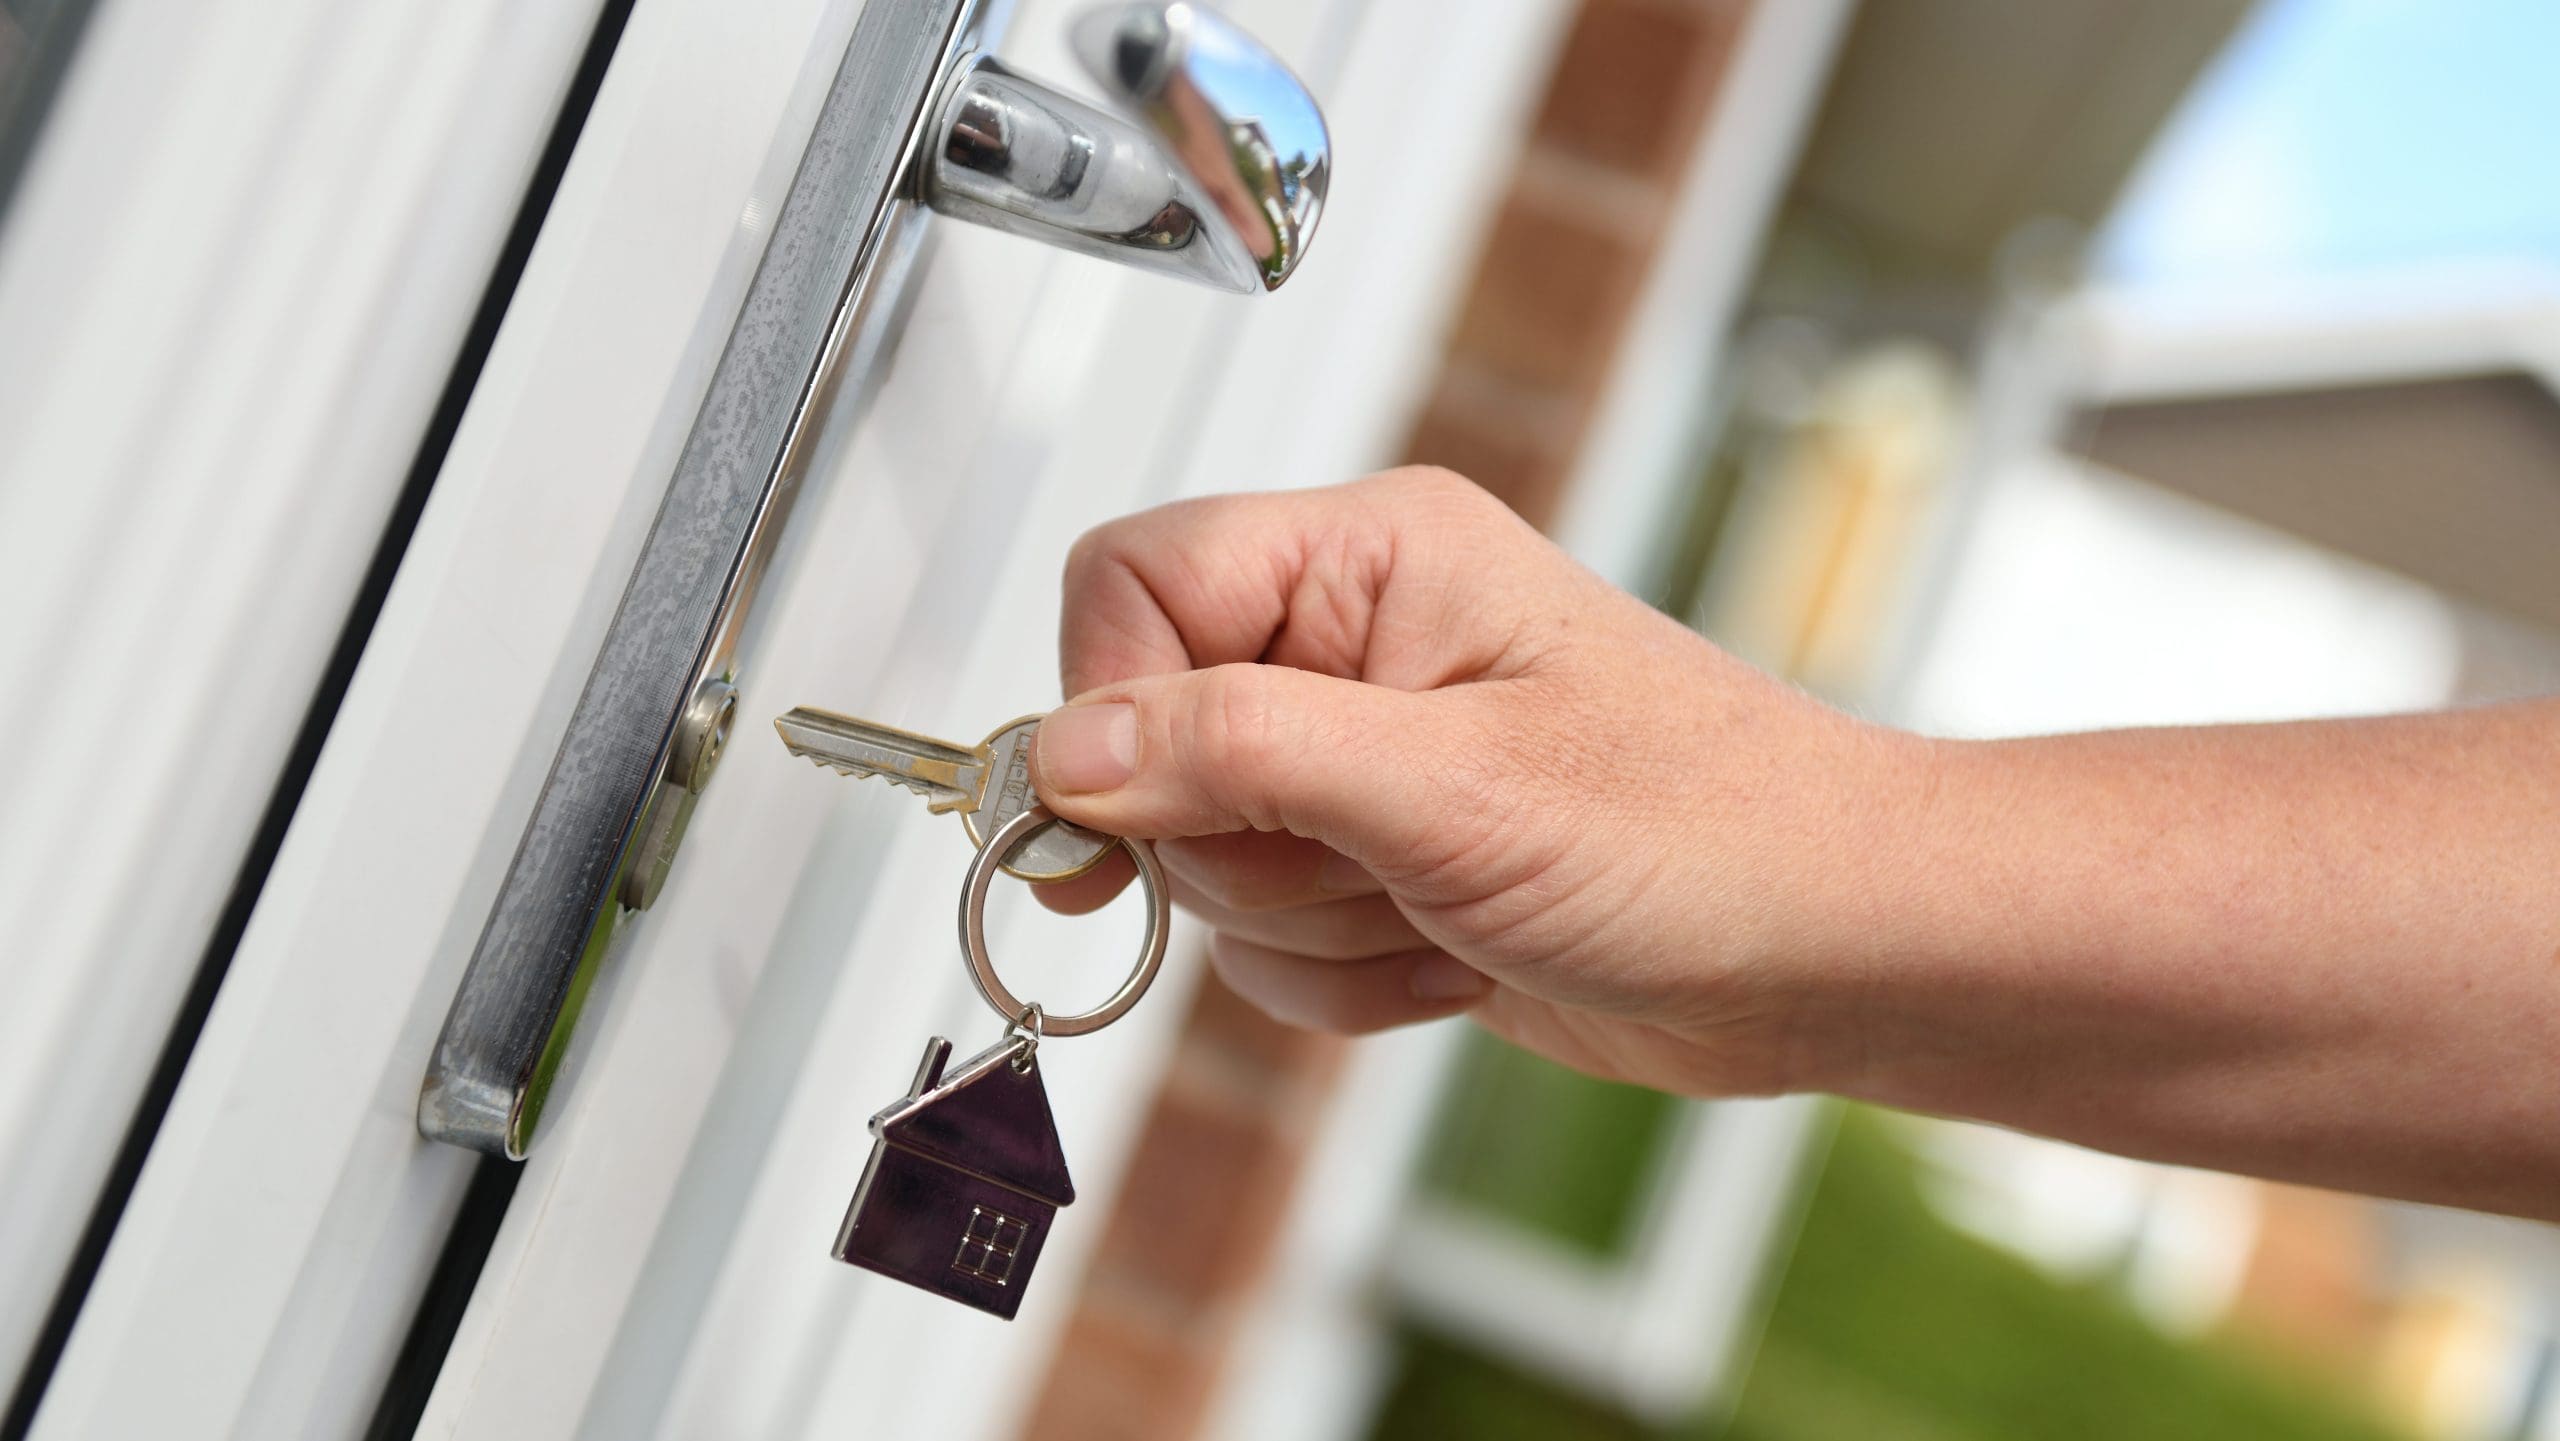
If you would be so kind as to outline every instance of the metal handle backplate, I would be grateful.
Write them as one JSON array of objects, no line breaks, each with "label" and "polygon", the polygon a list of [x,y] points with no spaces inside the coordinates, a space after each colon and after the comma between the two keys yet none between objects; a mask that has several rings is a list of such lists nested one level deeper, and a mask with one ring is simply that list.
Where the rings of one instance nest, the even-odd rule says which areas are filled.
[{"label": "metal handle backplate", "polygon": [[754,605],[798,496],[816,480],[820,439],[872,389],[931,210],[1235,291],[1269,291],[1295,270],[1322,207],[1331,160],[1321,114],[1285,66],[1221,17],[1180,3],[1120,4],[1085,18],[1076,48],[1116,115],[1014,75],[989,60],[1011,0],[871,0],[863,8],[665,494],[439,1035],[418,1099],[418,1128],[429,1138],[519,1159],[531,1144],[590,987],[629,922],[657,898],[734,715],[737,669],[753,638]]}]

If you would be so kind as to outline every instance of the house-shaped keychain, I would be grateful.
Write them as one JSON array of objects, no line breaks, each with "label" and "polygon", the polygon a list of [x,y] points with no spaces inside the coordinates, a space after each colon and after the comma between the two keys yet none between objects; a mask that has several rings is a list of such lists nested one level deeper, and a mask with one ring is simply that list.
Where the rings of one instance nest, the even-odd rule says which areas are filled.
[{"label": "house-shaped keychain", "polygon": [[836,1243],[835,1257],[1009,1319],[1015,1315],[1057,1208],[1073,1203],[1074,1193],[1030,1040],[1012,1036],[945,1075],[952,1044],[941,1036],[930,1040],[909,1093],[870,1119],[875,1146]]}]

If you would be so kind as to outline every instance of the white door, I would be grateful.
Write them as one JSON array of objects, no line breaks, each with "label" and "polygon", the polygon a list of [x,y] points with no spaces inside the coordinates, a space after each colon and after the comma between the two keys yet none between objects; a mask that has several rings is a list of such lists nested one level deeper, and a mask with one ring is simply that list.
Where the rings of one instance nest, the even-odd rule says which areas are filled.
[{"label": "white door", "polygon": [[[594,673],[803,164],[830,133],[829,91],[865,26],[963,6],[935,0],[650,0],[629,10],[530,254],[166,1114],[34,1416],[37,1437],[420,1434],[498,1437],[1005,1435],[1041,1369],[1194,964],[1179,935],[1160,989],[1123,1024],[1042,1053],[1081,1199],[1060,1218],[1029,1303],[1010,1326],[836,1264],[825,1253],[870,1143],[863,1120],[902,1089],[928,1034],[974,1048],[1002,1030],[972,993],[950,939],[966,840],[907,793],[833,778],[785,755],[766,720],[810,702],[960,739],[1055,701],[1056,576],[1073,537],[1102,519],[1187,492],[1332,482],[1391,457],[1480,223],[1488,170],[1509,157],[1558,7],[1552,0],[1249,0],[1222,8],[1291,62],[1324,105],[1338,161],[1328,210],[1304,271],[1277,295],[1243,300],[938,218],[870,381],[822,435],[738,669],[738,725],[663,887],[598,969],[521,1166],[420,1138],[419,1087]],[[1017,988],[1070,1003],[1109,987],[1137,934],[1127,903],[1080,923],[1004,908],[992,939]],[[987,16],[1007,64],[1052,80],[1074,76],[1064,2]]]}]

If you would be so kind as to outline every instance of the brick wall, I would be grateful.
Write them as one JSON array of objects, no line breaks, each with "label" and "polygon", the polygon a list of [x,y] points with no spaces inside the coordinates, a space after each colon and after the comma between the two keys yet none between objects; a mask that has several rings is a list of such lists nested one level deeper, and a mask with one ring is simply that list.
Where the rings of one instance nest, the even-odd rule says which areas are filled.
[{"label": "brick wall", "polygon": [[1696,142],[1746,5],[1736,0],[1586,0],[1567,34],[1533,131],[1512,175],[1432,391],[1408,444],[1408,457],[1467,473],[1541,524],[1552,519],[1660,240],[1677,184]]},{"label": "brick wall", "polygon": [[[1533,128],[1513,170],[1405,457],[1467,473],[1539,525],[1551,523],[1620,342],[1749,0],[1584,0],[1567,28]],[[1201,983],[1044,1388],[1025,1425],[1028,1441],[1185,1441],[1199,1432],[1240,1310],[1261,1278],[1344,1044],[1267,1020],[1209,975]]]}]

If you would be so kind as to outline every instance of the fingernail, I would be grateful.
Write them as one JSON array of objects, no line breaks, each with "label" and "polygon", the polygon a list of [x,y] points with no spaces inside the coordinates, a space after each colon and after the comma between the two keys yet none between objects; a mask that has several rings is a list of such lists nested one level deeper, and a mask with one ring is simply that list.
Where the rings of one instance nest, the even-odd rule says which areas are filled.
[{"label": "fingernail", "polygon": [[1424,1002],[1439,1003],[1462,1000],[1473,1001],[1489,993],[1493,983],[1486,976],[1447,954],[1432,954],[1416,963],[1409,979],[1409,989],[1415,998]]},{"label": "fingernail", "polygon": [[1340,895],[1365,894],[1378,889],[1369,872],[1360,864],[1337,852],[1329,852],[1322,861],[1315,881],[1320,892]]},{"label": "fingernail", "polygon": [[1133,704],[1105,703],[1065,707],[1053,712],[1042,722],[1035,745],[1035,759],[1041,780],[1058,791],[1087,794],[1111,790],[1125,783],[1133,773],[1137,754],[1137,716]]}]

